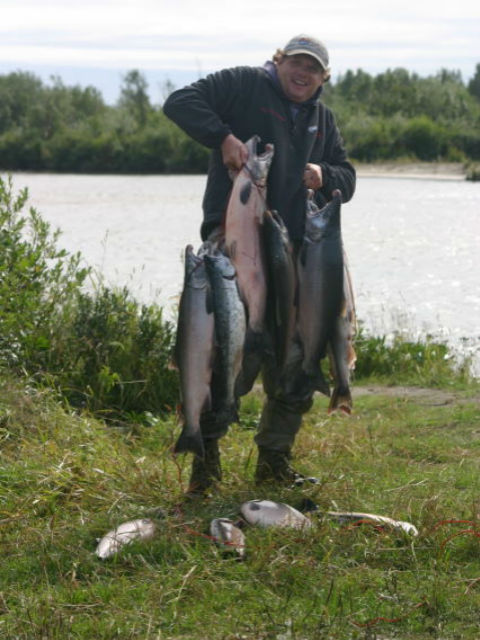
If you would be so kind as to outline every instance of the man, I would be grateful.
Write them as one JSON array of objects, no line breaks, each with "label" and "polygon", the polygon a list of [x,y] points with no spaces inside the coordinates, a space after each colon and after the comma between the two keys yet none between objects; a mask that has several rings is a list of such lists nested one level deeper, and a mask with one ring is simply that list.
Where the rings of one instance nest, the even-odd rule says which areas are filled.
[{"label": "man", "polygon": [[[278,212],[286,224],[293,246],[298,248],[303,238],[307,189],[314,189],[316,202],[320,208],[329,201],[333,190],[340,189],[344,203],[350,200],[355,190],[355,170],[348,160],[332,112],[320,102],[322,86],[330,77],[328,52],[324,44],[313,37],[301,35],[293,38],[262,67],[239,67],[223,70],[171,94],[164,105],[164,113],[194,139],[212,149],[207,184],[203,202],[204,219],[201,228],[201,239],[218,239],[222,233],[221,225],[232,184],[228,169],[239,170],[247,160],[248,153],[244,142],[256,134],[260,136],[262,144],[273,143],[275,151],[267,182],[267,199],[269,208]],[[264,388],[267,396],[255,441],[259,450],[255,477],[257,482],[273,480],[290,483],[299,477],[289,466],[291,450],[304,413],[312,407],[313,389],[307,384],[294,382],[300,381],[301,345],[294,343],[288,361],[289,389],[280,381],[274,364],[266,356],[262,374]],[[205,460],[194,459],[190,487],[192,491],[204,492],[212,482],[221,478],[218,439],[226,432],[228,425],[218,425],[214,416],[205,412],[201,424],[206,453]]]}]

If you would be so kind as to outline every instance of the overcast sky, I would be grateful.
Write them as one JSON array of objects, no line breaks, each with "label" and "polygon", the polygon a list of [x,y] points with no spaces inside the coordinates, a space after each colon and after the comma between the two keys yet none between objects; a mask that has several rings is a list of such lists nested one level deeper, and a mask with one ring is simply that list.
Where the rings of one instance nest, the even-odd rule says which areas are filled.
[{"label": "overcast sky", "polygon": [[324,3],[319,0],[244,0],[233,2],[228,0],[81,0],[0,0],[0,75],[16,70],[30,71],[47,81],[51,75],[59,75],[65,84],[93,85],[101,90],[108,103],[115,103],[123,76],[129,69],[139,69],[147,78],[152,99],[156,104],[162,100],[162,87],[168,79],[178,87],[214,70],[241,64],[260,65],[291,37],[300,33],[309,33],[322,39],[329,48],[333,78],[350,69],[362,69],[374,75],[389,68],[402,67],[424,76],[435,73],[442,68],[461,71],[464,82],[471,78],[480,59],[480,2],[476,0],[413,0],[340,0]]}]

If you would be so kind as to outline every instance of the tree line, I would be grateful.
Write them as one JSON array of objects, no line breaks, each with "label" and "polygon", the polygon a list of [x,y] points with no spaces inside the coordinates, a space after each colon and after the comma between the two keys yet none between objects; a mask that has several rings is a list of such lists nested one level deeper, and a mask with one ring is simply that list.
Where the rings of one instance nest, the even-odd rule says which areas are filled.
[{"label": "tree line", "polygon": [[[208,165],[209,151],[190,139],[164,115],[160,104],[152,104],[144,75],[138,70],[130,70],[124,75],[117,105],[106,105],[99,90],[94,87],[65,86],[60,77],[53,77],[48,85],[30,72],[19,71],[0,76],[0,170],[10,170],[95,173],[205,173]],[[441,160],[466,162],[480,160],[480,63],[473,78],[465,85],[459,72],[442,69],[433,76],[421,77],[402,68],[388,70],[375,76],[360,70],[350,71],[324,86],[323,99],[334,111],[351,158],[363,162],[401,159],[431,161]],[[166,94],[175,88],[168,81],[165,86]]]}]

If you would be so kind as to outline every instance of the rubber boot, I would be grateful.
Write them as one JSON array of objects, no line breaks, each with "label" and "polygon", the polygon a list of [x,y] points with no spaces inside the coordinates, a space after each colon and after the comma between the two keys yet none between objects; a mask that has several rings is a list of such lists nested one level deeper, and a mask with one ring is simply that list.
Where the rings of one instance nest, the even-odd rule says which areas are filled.
[{"label": "rubber boot", "polygon": [[303,478],[302,474],[298,473],[290,466],[289,461],[291,456],[289,451],[278,451],[259,446],[257,464],[255,474],[255,484],[274,483],[284,485],[291,485],[297,482],[298,479]]},{"label": "rubber boot", "polygon": [[222,477],[220,459],[220,454],[218,444],[218,439],[204,439],[205,457],[203,460],[196,456],[193,458],[192,468],[187,495],[192,497],[205,495],[210,487],[215,483],[221,480]]}]

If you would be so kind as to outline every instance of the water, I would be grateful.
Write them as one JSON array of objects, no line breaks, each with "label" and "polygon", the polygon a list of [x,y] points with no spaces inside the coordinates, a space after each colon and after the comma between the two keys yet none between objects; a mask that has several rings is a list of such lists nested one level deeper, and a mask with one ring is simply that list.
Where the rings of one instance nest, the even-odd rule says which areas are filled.
[{"label": "water", "polygon": [[[342,208],[342,230],[354,283],[358,316],[369,331],[380,336],[401,330],[411,337],[421,337],[429,334],[447,341],[458,350],[475,358],[475,373],[480,374],[480,185],[459,180],[360,177],[354,199]],[[54,226],[62,229],[60,244],[70,251],[80,251],[88,264],[101,273],[108,284],[126,285],[140,301],[161,303],[173,318],[183,279],[182,252],[188,242],[198,247],[204,176],[95,176],[40,174],[13,174],[16,190],[28,185],[31,204]]]}]

